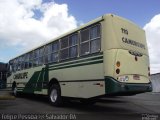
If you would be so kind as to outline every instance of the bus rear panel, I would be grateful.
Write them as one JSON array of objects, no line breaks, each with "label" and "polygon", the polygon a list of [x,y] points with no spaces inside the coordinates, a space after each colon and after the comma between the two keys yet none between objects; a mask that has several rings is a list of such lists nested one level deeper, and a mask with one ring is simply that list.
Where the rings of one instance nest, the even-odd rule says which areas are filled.
[{"label": "bus rear panel", "polygon": [[140,28],[136,25],[129,21],[124,19],[117,16],[111,15],[113,17],[106,17],[106,19],[104,27],[106,34],[104,34],[105,38],[104,42],[105,46],[104,55],[105,80],[106,89],[106,94],[112,94],[127,95],[141,93],[146,92],[150,92],[152,89],[150,79],[150,71],[148,51],[145,36],[145,31]]}]

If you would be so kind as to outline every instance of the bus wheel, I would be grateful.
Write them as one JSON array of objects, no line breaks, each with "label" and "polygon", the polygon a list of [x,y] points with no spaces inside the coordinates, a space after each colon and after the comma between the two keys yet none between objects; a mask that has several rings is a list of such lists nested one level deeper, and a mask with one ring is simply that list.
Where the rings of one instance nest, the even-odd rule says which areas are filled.
[{"label": "bus wheel", "polygon": [[13,85],[12,90],[12,94],[15,96],[17,96],[17,89],[16,85]]},{"label": "bus wheel", "polygon": [[13,95],[16,96],[17,96],[17,87],[15,87],[13,91]]},{"label": "bus wheel", "polygon": [[55,106],[60,106],[62,103],[62,101],[60,89],[59,85],[56,84],[52,85],[49,91],[49,97],[48,95],[50,103]]}]

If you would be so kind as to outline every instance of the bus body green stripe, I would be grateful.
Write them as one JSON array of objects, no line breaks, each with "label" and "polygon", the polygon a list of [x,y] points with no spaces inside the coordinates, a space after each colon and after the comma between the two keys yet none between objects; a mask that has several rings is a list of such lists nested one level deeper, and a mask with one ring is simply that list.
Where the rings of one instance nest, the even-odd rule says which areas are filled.
[{"label": "bus body green stripe", "polygon": [[40,73],[40,71],[36,71],[27,83],[23,91],[23,92],[28,93],[34,93],[34,90],[36,86],[36,82]]},{"label": "bus body green stripe", "polygon": [[54,68],[49,69],[49,72],[51,70],[55,70],[68,68],[82,66],[96,64],[103,63],[103,60],[99,60],[99,61],[88,62],[86,63],[82,63],[71,65],[65,66]]},{"label": "bus body green stripe", "polygon": [[103,63],[103,56],[99,54],[100,55],[94,56],[90,56],[92,57],[81,59],[83,58],[76,60],[67,62],[59,63],[54,65],[53,63],[51,64],[46,65],[46,66],[44,69],[43,67],[41,71],[38,71],[34,72],[34,73],[30,79],[26,84],[24,88],[19,88],[19,90],[24,90],[21,92],[30,93],[34,93],[36,91],[42,91],[42,89],[47,89],[47,85],[49,81],[48,73],[49,75],[48,71],[54,70],[63,69],[74,67],[83,66],[87,65],[98,64]]},{"label": "bus body green stripe", "polygon": [[83,62],[94,61],[94,60],[103,59],[103,56],[101,55],[97,55],[99,56],[93,56],[89,58],[87,58],[75,60],[71,62],[59,63],[55,63],[49,64],[49,68],[62,66],[67,65],[69,65]]},{"label": "bus body green stripe", "polygon": [[46,67],[47,68],[43,68],[41,69],[43,70],[39,71],[34,72],[34,73],[30,79],[27,83],[23,90],[23,92],[28,93],[34,93],[36,91],[41,91],[42,89],[46,89],[47,88],[47,84],[45,83],[48,83],[49,79],[48,81],[48,68]]}]

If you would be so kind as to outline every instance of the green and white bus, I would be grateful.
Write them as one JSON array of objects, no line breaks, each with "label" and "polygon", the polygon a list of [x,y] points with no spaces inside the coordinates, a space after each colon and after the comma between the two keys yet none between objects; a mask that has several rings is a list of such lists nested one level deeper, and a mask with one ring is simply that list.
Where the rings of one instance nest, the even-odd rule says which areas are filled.
[{"label": "green and white bus", "polygon": [[50,101],[53,105],[60,105],[64,97],[74,98],[78,98],[89,102],[94,98],[100,97],[104,97],[108,95],[131,95],[139,93],[148,92],[152,90],[150,79],[150,73],[149,58],[146,40],[145,35],[145,31],[133,23],[125,19],[115,15],[111,14],[107,14],[100,17],[65,34],[64,34],[57,38],[52,40],[49,42],[14,58],[9,61],[10,70],[10,74],[7,80],[7,87],[12,88],[14,95],[18,92],[25,93],[29,93],[47,95]]}]

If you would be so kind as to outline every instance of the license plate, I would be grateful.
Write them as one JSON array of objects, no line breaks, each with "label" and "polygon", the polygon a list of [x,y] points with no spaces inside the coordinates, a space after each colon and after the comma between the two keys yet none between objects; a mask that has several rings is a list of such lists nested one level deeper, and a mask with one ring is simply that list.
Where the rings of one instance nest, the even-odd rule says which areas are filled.
[{"label": "license plate", "polygon": [[140,80],[140,76],[138,75],[133,75],[133,79],[136,80]]}]

